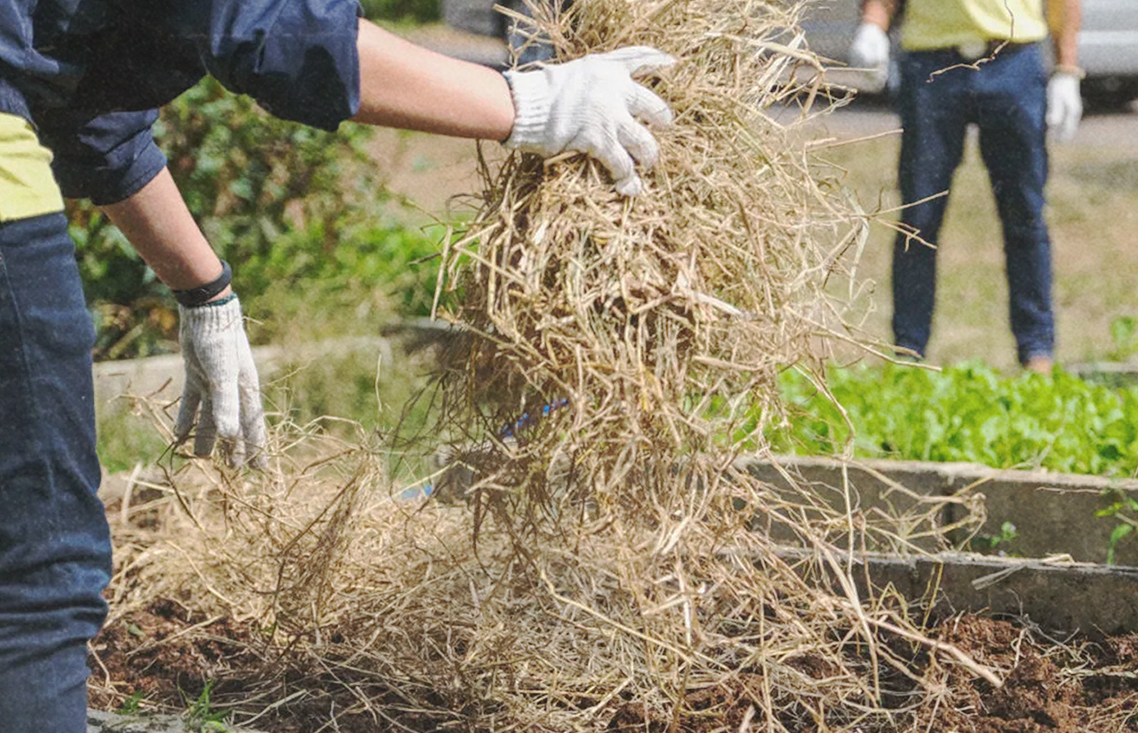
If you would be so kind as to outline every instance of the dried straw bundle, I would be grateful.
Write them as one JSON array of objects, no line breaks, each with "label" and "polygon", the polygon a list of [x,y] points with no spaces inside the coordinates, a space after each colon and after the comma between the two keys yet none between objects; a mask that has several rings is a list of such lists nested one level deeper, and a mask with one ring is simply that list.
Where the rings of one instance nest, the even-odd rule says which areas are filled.
[{"label": "dried straw bundle", "polygon": [[[181,685],[214,680],[213,706],[234,709],[249,726],[274,731],[466,730],[470,731],[703,730],[919,730],[929,721],[909,716],[910,708],[937,711],[921,687],[936,689],[938,679],[992,674],[955,655],[950,646],[926,639],[906,621],[903,601],[887,596],[856,601],[853,589],[831,583],[851,576],[841,552],[814,538],[810,552],[781,553],[758,528],[742,526],[741,512],[712,511],[722,486],[694,495],[687,513],[661,519],[654,529],[613,520],[607,529],[578,533],[576,547],[534,538],[524,558],[511,534],[492,524],[472,543],[469,507],[418,501],[394,492],[377,452],[308,432],[281,453],[280,471],[254,484],[201,463],[187,465],[157,482],[135,481],[135,500],[112,511],[119,569],[110,588],[113,613],[109,628],[142,626],[147,634],[120,648],[110,668],[191,667]],[[186,621],[182,627],[158,636],[136,614],[170,598]],[[767,494],[764,512],[808,535],[810,508]],[[122,701],[139,682],[120,687],[110,672],[92,685],[99,699]],[[952,665],[912,664],[922,649],[932,649]]]},{"label": "dried straw bundle", "polygon": [[480,213],[445,254],[445,288],[462,295],[448,315],[465,333],[448,356],[440,434],[461,441],[435,485],[456,503],[395,501],[374,452],[356,449],[282,467],[281,475],[260,483],[172,476],[185,511],[163,515],[161,544],[136,538],[116,587],[125,608],[146,579],[204,614],[226,613],[272,631],[248,643],[255,664],[232,670],[279,714],[317,716],[308,730],[628,731],[699,730],[917,730],[929,722],[910,716],[945,677],[946,662],[998,684],[997,677],[912,626],[904,602],[886,593],[864,598],[853,581],[852,549],[908,546],[913,533],[937,534],[936,509],[911,496],[909,517],[875,517],[859,512],[846,486],[829,496],[775,490],[735,467],[742,451],[762,446],[762,428],[780,412],[773,380],[781,369],[817,358],[819,337],[841,335],[842,305],[827,286],[865,222],[820,179],[792,133],[767,114],[774,105],[819,98],[822,81],[795,82],[795,69],[819,65],[800,45],[794,6],[748,0],[578,0],[565,16],[535,5],[536,23],[562,59],[631,44],[656,45],[680,62],[650,83],[677,112],[674,128],[658,132],[662,153],[643,196],[630,202],[616,196],[601,169],[576,155],[544,162],[513,155],[493,171],[488,163]]},{"label": "dried straw bundle", "polygon": [[[452,312],[444,314],[470,334],[451,355],[445,422],[452,433],[485,443],[498,477],[486,476],[476,491],[524,495],[540,504],[575,495],[582,487],[596,502],[621,501],[654,485],[669,493],[675,484],[675,463],[690,456],[717,457],[708,470],[720,472],[740,448],[762,445],[762,431],[778,410],[774,380],[780,370],[819,355],[820,339],[839,327],[845,306],[825,291],[865,222],[823,181],[793,131],[771,119],[788,102],[814,99],[822,92],[821,77],[795,82],[795,70],[818,65],[795,34],[795,8],[779,2],[583,0],[558,14],[548,3],[534,4],[535,32],[549,38],[559,59],[640,43],[668,51],[680,61],[649,82],[677,113],[674,127],[658,131],[661,163],[647,177],[647,191],[634,201],[613,192],[604,171],[582,156],[567,156],[544,163],[522,155],[487,169],[482,208],[467,232],[446,251],[447,285],[462,294]],[[525,441],[502,445],[503,428],[521,417],[561,406],[551,427],[524,417]],[[551,471],[563,486],[549,486]]]}]

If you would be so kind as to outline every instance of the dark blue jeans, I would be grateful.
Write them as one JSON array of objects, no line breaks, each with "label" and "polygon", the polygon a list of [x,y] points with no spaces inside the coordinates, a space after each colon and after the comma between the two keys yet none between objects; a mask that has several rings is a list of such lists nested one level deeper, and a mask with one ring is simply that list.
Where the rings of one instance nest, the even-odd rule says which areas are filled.
[{"label": "dark blue jeans", "polygon": [[96,455],[90,349],[95,334],[84,300],[66,220],[61,213],[0,224],[0,729],[5,733],[86,733],[86,642],[98,632],[107,611],[101,595],[111,573],[111,546],[104,510],[96,495],[101,473]]},{"label": "dark blue jeans", "polygon": [[914,52],[902,55],[899,109],[903,131],[899,170],[899,185],[904,205],[902,223],[921,240],[901,233],[895,239],[892,270],[894,343],[924,356],[929,339],[935,298],[936,250],[920,241],[936,246],[948,199],[947,195],[916,203],[949,191],[954,172],[962,159],[967,126],[974,123],[979,129],[980,152],[988,172],[1003,230],[1011,325],[1021,363],[1035,356],[1051,356],[1054,348],[1054,322],[1051,303],[1051,246],[1044,218],[1044,189],[1047,176],[1046,123],[1046,76],[1040,44],[1031,45],[1006,48],[993,59],[974,68],[961,67],[965,60],[953,51]]}]

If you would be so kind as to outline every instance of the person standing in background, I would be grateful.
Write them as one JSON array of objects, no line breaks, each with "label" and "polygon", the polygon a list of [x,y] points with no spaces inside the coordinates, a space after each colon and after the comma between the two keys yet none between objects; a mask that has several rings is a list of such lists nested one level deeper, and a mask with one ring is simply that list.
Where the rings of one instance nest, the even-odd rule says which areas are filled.
[{"label": "person standing in background", "polygon": [[[1018,362],[1028,370],[1048,374],[1054,365],[1054,319],[1051,300],[1052,271],[1049,234],[1044,215],[1048,169],[1047,136],[1063,142],[1073,137],[1082,115],[1077,39],[1081,23],[1081,0],[863,0],[862,19],[850,49],[850,65],[868,70],[875,92],[883,88],[889,74],[891,45],[888,33],[893,25],[900,25],[898,111],[903,125],[898,180],[903,206],[901,227],[893,245],[892,278],[894,344],[906,355],[926,356],[935,301],[936,249],[953,175],[961,160],[969,124],[979,128],[980,153],[987,169],[1003,231],[1011,328],[1016,342]],[[1050,36],[1054,63],[1048,76],[1043,40]]]}]

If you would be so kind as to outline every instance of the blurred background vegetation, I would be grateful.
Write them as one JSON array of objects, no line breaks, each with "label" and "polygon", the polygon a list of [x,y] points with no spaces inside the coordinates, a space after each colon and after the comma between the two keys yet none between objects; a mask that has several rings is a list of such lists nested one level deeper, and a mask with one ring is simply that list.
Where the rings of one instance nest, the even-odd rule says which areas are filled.
[{"label": "blurred background vegetation", "polygon": [[[302,306],[333,314],[350,301],[354,315],[367,314],[358,305],[371,303],[373,314],[422,315],[428,313],[435,275],[432,266],[409,267],[437,251],[443,229],[409,226],[399,212],[407,204],[391,193],[367,146],[375,135],[369,128],[346,123],[334,134],[271,118],[248,98],[227,93],[213,80],[207,79],[163,109],[155,134],[168,159],[171,172],[209,241],[234,270],[234,285],[251,320],[265,327],[249,329],[256,342],[269,342]],[[87,297],[97,329],[96,361],[146,356],[176,351],[177,307],[171,295],[113,226],[87,201],[71,202],[69,212]],[[363,0],[366,16],[387,25],[428,23],[439,19],[439,0]]]},{"label": "blurred background vegetation", "polygon": [[426,22],[437,20],[440,16],[439,0],[361,0],[365,16],[378,22]]}]

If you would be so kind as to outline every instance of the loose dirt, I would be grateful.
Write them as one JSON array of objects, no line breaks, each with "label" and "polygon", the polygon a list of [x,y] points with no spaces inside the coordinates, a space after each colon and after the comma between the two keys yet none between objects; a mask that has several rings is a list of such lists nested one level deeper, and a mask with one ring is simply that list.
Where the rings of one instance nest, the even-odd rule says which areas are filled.
[{"label": "loose dirt", "polygon": [[[956,646],[978,662],[1000,671],[1005,681],[1000,689],[967,675],[962,667],[953,673],[951,688],[930,694],[913,714],[899,714],[899,730],[920,730],[935,733],[1120,733],[1138,730],[1138,634],[1099,639],[1083,636],[1060,639],[1018,622],[970,615],[947,618],[933,628],[933,637]],[[264,658],[257,625],[225,618],[196,618],[173,599],[165,599],[117,618],[92,644],[92,706],[113,710],[133,695],[145,708],[181,711],[211,683],[210,698],[216,710],[232,705],[240,711],[237,721],[266,708],[276,700],[246,700],[244,681],[255,675],[274,675],[274,660]],[[753,701],[761,694],[762,680],[757,675],[739,674],[726,684],[691,691],[682,714],[653,709],[638,700],[614,701],[606,730],[615,733],[682,731],[693,733],[763,729],[754,718]],[[307,733],[327,722],[332,711],[351,711],[352,699],[315,699],[310,696],[258,720],[256,727],[276,733]],[[395,712],[387,722],[345,712],[336,717],[337,730],[349,733],[388,731],[433,731],[440,722],[425,712]],[[796,665],[824,685],[828,670],[804,656]],[[913,672],[935,661],[913,650]],[[293,679],[279,678],[279,698],[288,697]],[[821,733],[822,729],[807,726],[800,733]],[[398,698],[398,689],[387,692],[394,703]],[[903,695],[896,695],[897,706],[905,704]]]}]

